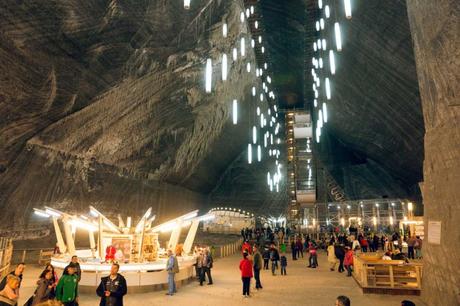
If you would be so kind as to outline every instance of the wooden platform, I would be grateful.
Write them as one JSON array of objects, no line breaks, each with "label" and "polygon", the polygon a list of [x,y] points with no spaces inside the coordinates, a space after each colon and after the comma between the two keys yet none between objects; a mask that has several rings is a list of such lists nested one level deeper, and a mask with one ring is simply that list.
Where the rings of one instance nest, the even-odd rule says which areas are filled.
[{"label": "wooden platform", "polygon": [[363,254],[355,255],[354,260],[354,266],[353,277],[362,289],[364,293],[386,294],[395,295],[420,295],[421,288],[422,268],[422,264],[418,262],[405,263],[403,260],[380,260],[380,254]]}]

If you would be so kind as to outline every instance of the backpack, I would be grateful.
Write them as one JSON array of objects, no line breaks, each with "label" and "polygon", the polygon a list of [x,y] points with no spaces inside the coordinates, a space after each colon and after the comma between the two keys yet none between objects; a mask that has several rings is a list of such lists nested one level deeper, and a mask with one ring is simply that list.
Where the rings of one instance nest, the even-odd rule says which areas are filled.
[{"label": "backpack", "polygon": [[174,259],[172,272],[177,273],[179,273],[179,267],[177,258],[174,255]]}]

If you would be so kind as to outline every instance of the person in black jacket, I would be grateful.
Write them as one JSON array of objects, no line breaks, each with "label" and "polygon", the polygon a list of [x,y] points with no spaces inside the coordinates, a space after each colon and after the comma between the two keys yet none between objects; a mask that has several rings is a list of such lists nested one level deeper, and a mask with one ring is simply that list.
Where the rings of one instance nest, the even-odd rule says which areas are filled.
[{"label": "person in black jacket", "polygon": [[345,254],[345,251],[342,245],[338,245],[336,246],[335,247],[335,256],[339,259],[339,263],[338,272],[342,273],[344,270],[344,266],[343,266]]},{"label": "person in black jacket", "polygon": [[106,277],[101,278],[101,281],[96,291],[97,295],[101,297],[100,306],[123,306],[123,297],[127,292],[127,286],[126,281],[124,277],[118,273],[119,269],[119,265],[116,263],[114,263],[111,268],[110,275]]}]

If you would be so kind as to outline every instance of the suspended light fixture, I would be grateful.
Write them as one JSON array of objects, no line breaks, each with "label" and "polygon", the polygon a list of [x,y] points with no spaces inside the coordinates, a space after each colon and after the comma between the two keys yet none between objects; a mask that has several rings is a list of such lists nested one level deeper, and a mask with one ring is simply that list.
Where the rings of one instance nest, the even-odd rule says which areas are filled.
[{"label": "suspended light fixture", "polygon": [[250,62],[248,62],[246,67],[247,69],[248,74],[251,70],[251,66]]},{"label": "suspended light fixture", "polygon": [[320,143],[320,133],[318,129],[318,126],[316,129],[316,142],[319,143]]},{"label": "suspended light fixture", "polygon": [[320,109],[318,113],[318,125],[321,129],[323,126],[323,119],[322,110]]},{"label": "suspended light fixture", "polygon": [[245,17],[244,12],[241,12],[240,15],[240,20],[243,24]]},{"label": "suspended light fixture", "polygon": [[250,9],[251,14],[254,14],[254,6],[251,6]]},{"label": "suspended light fixture", "polygon": [[248,164],[251,164],[252,162],[252,144],[248,144]]},{"label": "suspended light fixture", "polygon": [[314,42],[313,47],[313,48],[316,53],[317,49],[317,44],[318,43]]},{"label": "suspended light fixture", "polygon": [[337,51],[341,51],[342,50],[342,46],[341,33],[340,26],[338,22],[337,21],[334,25],[335,32],[335,36],[336,44]]},{"label": "suspended light fixture", "polygon": [[224,38],[228,37],[227,36],[228,29],[227,27],[227,23],[224,23],[222,27],[222,33]]},{"label": "suspended light fixture", "polygon": [[260,127],[263,128],[264,126],[265,121],[263,113],[261,114],[260,115]]},{"label": "suspended light fixture", "polygon": [[265,51],[265,49],[263,45],[261,48],[261,53],[264,53]]},{"label": "suspended light fixture", "polygon": [[319,9],[322,9],[323,5],[323,1],[322,0],[318,0],[318,5]]},{"label": "suspended light fixture", "polygon": [[251,39],[251,47],[254,48],[255,47],[255,43],[254,39]]},{"label": "suspended light fixture", "polygon": [[184,0],[184,9],[188,9],[186,10],[190,9],[190,4],[191,0]]},{"label": "suspended light fixture", "polygon": [[253,143],[256,144],[257,142],[257,127],[255,126],[253,126],[253,134],[252,132],[253,136],[252,134],[253,138]]},{"label": "suspended light fixture", "polygon": [[245,38],[243,37],[242,36],[241,41],[240,52],[242,57],[246,56],[245,55]]},{"label": "suspended light fixture", "polygon": [[316,21],[315,26],[317,31],[320,31],[320,25],[319,21]]},{"label": "suspended light fixture", "polygon": [[249,18],[250,14],[250,10],[248,7],[246,10],[246,17]]},{"label": "suspended light fixture", "polygon": [[256,110],[257,115],[259,116],[261,113],[259,105]]},{"label": "suspended light fixture", "polygon": [[264,147],[266,148],[268,145],[268,139],[267,135],[264,135]]},{"label": "suspended light fixture", "polygon": [[264,69],[267,69],[268,67],[268,65],[265,61],[264,65]]},{"label": "suspended light fixture", "polygon": [[323,62],[322,58],[319,58],[319,68],[321,68],[322,70],[323,66]]},{"label": "suspended light fixture", "polygon": [[331,98],[331,94],[330,85],[329,78],[326,78],[325,81],[326,96],[329,101]]},{"label": "suspended light fixture", "polygon": [[235,98],[233,101],[233,124],[235,125],[237,124],[238,116],[238,108],[237,101]]},{"label": "suspended light fixture", "polygon": [[326,43],[326,39],[323,38],[322,41],[322,47],[325,52],[327,49]]},{"label": "suspended light fixture", "polygon": [[224,54],[222,56],[222,79],[223,81],[227,80],[227,56],[228,55]]},{"label": "suspended light fixture", "polygon": [[237,49],[235,48],[233,48],[233,61],[236,61],[237,59]]},{"label": "suspended light fixture", "polygon": [[252,90],[252,96],[256,96],[256,89],[253,85]]},{"label": "suspended light fixture", "polygon": [[262,43],[262,35],[261,37],[259,34],[258,39],[259,44]]},{"label": "suspended light fixture", "polygon": [[212,80],[212,60],[208,58],[206,63],[205,82],[205,89],[207,93],[209,93],[211,92]]},{"label": "suspended light fixture", "polygon": [[351,19],[352,17],[352,11],[351,4],[351,0],[344,0],[345,14],[347,18],[347,19]]},{"label": "suspended light fixture", "polygon": [[260,162],[262,158],[261,147],[259,144],[257,147],[257,152],[258,162]]},{"label": "suspended light fixture", "polygon": [[317,41],[318,49],[322,49],[322,43],[321,39],[318,39]]},{"label": "suspended light fixture", "polygon": [[324,20],[322,17],[320,20],[320,26],[321,30],[324,30],[325,25]]},{"label": "suspended light fixture", "polygon": [[330,17],[330,9],[329,5],[326,5],[325,8],[325,17],[328,18]]},{"label": "suspended light fixture", "polygon": [[270,83],[271,83],[271,77],[269,76],[267,76],[267,82]]},{"label": "suspended light fixture", "polygon": [[330,70],[332,75],[335,75],[335,69],[336,71],[335,62],[335,58],[333,50],[331,50],[333,49],[329,50],[329,58]]},{"label": "suspended light fixture", "polygon": [[328,119],[327,108],[327,104],[324,102],[322,105],[322,111],[323,109],[322,115],[323,113],[323,118],[324,122],[326,122],[327,124]]},{"label": "suspended light fixture", "polygon": [[257,19],[254,23],[255,29],[258,29],[258,22]]},{"label": "suspended light fixture", "polygon": [[261,93],[259,97],[260,97],[260,100],[262,103],[263,99],[263,94]]},{"label": "suspended light fixture", "polygon": [[271,175],[270,177],[270,172],[267,172],[267,184],[270,185]]}]

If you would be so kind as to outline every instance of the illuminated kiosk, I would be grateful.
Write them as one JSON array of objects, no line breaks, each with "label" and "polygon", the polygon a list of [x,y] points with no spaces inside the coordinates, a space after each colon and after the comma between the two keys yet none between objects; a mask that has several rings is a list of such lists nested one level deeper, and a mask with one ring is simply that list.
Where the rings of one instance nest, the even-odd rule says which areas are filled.
[{"label": "illuminated kiosk", "polygon": [[254,215],[246,211],[240,209],[224,207],[219,208],[214,208],[210,210],[207,215],[210,218],[206,218],[203,223],[203,230],[207,232],[215,233],[219,233],[240,234],[242,228],[253,228],[255,225],[255,220]]},{"label": "illuminated kiosk", "polygon": [[[179,273],[175,275],[177,284],[185,283],[193,277],[195,258],[191,253],[199,222],[208,220],[215,217],[208,214],[198,217],[198,210],[196,210],[156,226],[151,226],[156,216],[152,216],[150,207],[134,228],[131,226],[132,220],[129,216],[125,223],[119,214],[117,226],[95,208],[90,206],[90,215],[71,215],[55,209],[45,206],[44,210],[33,208],[36,215],[52,219],[60,252],[51,258],[51,263],[58,271],[62,271],[69,263],[73,254],[79,256],[82,276],[79,286],[80,291],[93,293],[100,281],[101,277],[108,275],[111,267],[111,260],[106,261],[106,251],[110,249],[117,251],[113,254],[114,260],[120,264],[120,272],[126,277],[129,292],[144,292],[162,289],[167,286],[167,273],[165,269],[167,260],[167,249],[171,249],[178,255]],[[75,250],[75,234],[78,228],[88,233],[90,249]],[[170,238],[167,244],[167,248],[159,248],[158,234],[171,232]],[[190,227],[183,245],[178,244],[182,228]],[[63,238],[59,220],[64,230]]]}]

